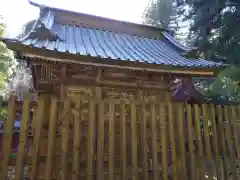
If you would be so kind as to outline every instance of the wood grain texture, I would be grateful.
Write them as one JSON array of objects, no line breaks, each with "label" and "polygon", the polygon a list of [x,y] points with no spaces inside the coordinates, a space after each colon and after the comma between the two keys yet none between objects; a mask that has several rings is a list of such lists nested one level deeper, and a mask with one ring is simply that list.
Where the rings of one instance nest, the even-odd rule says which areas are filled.
[{"label": "wood grain texture", "polygon": [[26,144],[28,132],[29,114],[30,97],[29,95],[24,98],[24,102],[22,112],[22,116],[20,124],[20,131],[19,142],[17,155],[16,170],[16,174],[15,179],[18,180],[22,179],[23,177],[24,163],[25,157],[27,153],[26,154],[27,147],[26,149]]},{"label": "wood grain texture", "polygon": [[36,113],[35,118],[36,116],[36,119],[34,123],[34,138],[32,148],[32,152],[31,167],[31,171],[30,178],[35,179],[37,178],[38,172],[40,150],[41,136],[43,128],[42,129],[44,118],[44,110],[45,102],[43,97],[41,96],[39,96],[37,102],[38,106],[35,113]]},{"label": "wood grain texture", "polygon": [[131,153],[132,159],[132,180],[138,180],[138,157],[137,140],[137,129],[136,124],[137,126],[136,122],[137,118],[136,120],[136,104],[131,104],[131,131],[132,129],[131,136],[132,152],[131,151],[132,155]]},{"label": "wood grain texture", "polygon": [[80,130],[81,122],[81,111],[80,106],[81,108],[81,103],[80,94],[79,96],[75,96],[76,100],[76,110],[77,110],[75,114],[74,115],[74,130],[73,150],[73,163],[72,176],[72,180],[78,180],[80,176],[79,177],[80,173],[79,167],[80,161],[80,147],[81,129]]},{"label": "wood grain texture", "polygon": [[56,145],[56,135],[57,117],[58,100],[57,97],[53,97],[51,98],[50,111],[49,123],[48,136],[48,142],[47,153],[46,170],[46,180],[50,180],[52,179],[53,171],[54,168],[53,167],[55,159]]},{"label": "wood grain texture", "polygon": [[168,116],[169,128],[170,144],[171,150],[171,154],[172,164],[173,172],[172,177],[173,175],[173,180],[177,180],[178,179],[177,174],[177,160],[176,147],[175,142],[176,144],[175,133],[175,126],[173,116],[173,104],[170,102],[168,102]]},{"label": "wood grain texture", "polygon": [[8,170],[8,166],[9,168],[8,162],[9,158],[8,154],[9,155],[11,151],[12,133],[13,133],[12,131],[15,118],[15,110],[16,106],[15,101],[15,96],[10,96],[8,103],[8,109],[7,113],[8,117],[5,123],[4,124],[4,128],[3,143],[2,154],[3,154],[1,157],[1,179],[5,180],[6,178],[7,180]]},{"label": "wood grain texture", "polygon": [[96,102],[93,100],[94,101],[89,101],[89,117],[88,132],[88,136],[87,141],[88,139],[87,146],[87,180],[92,180],[93,178],[93,165],[94,149],[94,132],[95,114],[95,106]]}]

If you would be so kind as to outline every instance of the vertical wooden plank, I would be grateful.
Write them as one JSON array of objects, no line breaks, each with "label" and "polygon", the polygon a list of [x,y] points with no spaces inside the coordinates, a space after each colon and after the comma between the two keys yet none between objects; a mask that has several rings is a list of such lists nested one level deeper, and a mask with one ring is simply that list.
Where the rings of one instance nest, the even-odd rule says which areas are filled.
[{"label": "vertical wooden plank", "polygon": [[20,131],[19,142],[17,155],[16,170],[16,174],[15,179],[18,180],[22,179],[23,175],[24,164],[24,160],[26,153],[26,142],[28,131],[29,112],[29,106],[30,100],[31,100],[29,95],[28,95],[24,98],[24,102],[22,112],[22,116],[20,124]]},{"label": "vertical wooden plank", "polygon": [[55,156],[54,152],[56,151],[55,148],[56,130],[56,123],[57,111],[57,107],[58,99],[55,97],[51,97],[50,113],[49,122],[48,143],[48,147],[46,163],[46,180],[50,180],[52,179],[53,169],[53,162],[55,158],[54,156]]},{"label": "vertical wooden plank", "polygon": [[173,165],[172,163],[173,173],[173,180],[177,180],[178,179],[177,174],[177,168],[176,164],[177,162],[176,155],[175,134],[174,136],[175,128],[173,116],[173,113],[172,104],[170,101],[168,104],[168,112],[169,132],[170,137],[171,151],[172,161]]},{"label": "vertical wooden plank", "polygon": [[127,179],[127,146],[126,139],[127,141],[126,130],[126,123],[125,108],[125,104],[121,103],[120,105],[120,109],[121,115],[120,113],[121,118],[120,116],[121,126],[121,172],[122,176],[121,179]]},{"label": "vertical wooden plank", "polygon": [[152,139],[152,150],[153,166],[153,180],[158,180],[159,178],[158,173],[159,175],[158,170],[158,156],[157,149],[158,145],[157,138],[156,119],[156,106],[157,105],[153,104],[151,106],[151,123]]},{"label": "vertical wooden plank", "polygon": [[[60,75],[62,80],[65,81],[66,81],[67,78],[66,74],[67,76],[67,64],[62,64],[61,67],[60,71],[61,69],[61,75]],[[64,101],[64,100],[66,96],[66,85],[64,84],[60,84],[60,101]]]},{"label": "vertical wooden plank", "polygon": [[132,137],[131,136],[132,144],[132,174],[133,172],[132,180],[138,180],[138,166],[137,157],[138,159],[137,154],[138,154],[137,147],[137,136],[136,119],[136,104],[131,104],[131,121]]},{"label": "vertical wooden plank", "polygon": [[216,123],[217,125],[216,118],[216,113],[215,108],[213,104],[211,104],[210,107],[211,115],[212,123],[213,143],[214,150],[215,154],[216,170],[217,179],[221,179],[220,172],[221,164],[219,151],[218,146],[219,148],[218,143],[218,137]]},{"label": "vertical wooden plank", "polygon": [[62,125],[61,140],[61,179],[63,180],[67,179],[67,156],[68,148],[69,130],[70,112],[70,99],[66,99],[64,102],[64,105],[63,114],[61,118]]},{"label": "vertical wooden plank", "polygon": [[[234,180],[237,180],[236,168],[235,159],[235,155],[233,147],[233,143],[231,129],[230,119],[231,117],[229,119],[229,109],[230,111],[229,107],[225,106],[224,107],[224,112],[225,126],[225,130],[227,143],[228,151],[229,149],[230,160],[231,172],[230,172],[232,175]],[[229,157],[225,157],[228,158],[229,158]]]},{"label": "vertical wooden plank", "polygon": [[92,180],[93,178],[93,165],[94,149],[94,132],[95,114],[95,104],[96,104],[94,100],[90,100],[89,103],[89,115],[88,132],[88,136],[87,155],[87,180]]},{"label": "vertical wooden plank", "polygon": [[190,180],[191,178],[191,180],[196,178],[196,172],[195,167],[196,169],[195,159],[194,144],[193,137],[194,133],[193,128],[192,113],[192,109],[191,105],[187,104],[186,106],[187,116],[187,121],[188,137],[188,143],[190,155],[190,159],[191,165],[190,163],[191,167],[190,165],[191,169],[190,170],[191,177],[189,177]]},{"label": "vertical wooden plank", "polygon": [[7,115],[8,115],[7,119],[4,123],[4,127],[3,142],[2,152],[1,159],[1,176],[0,176],[2,180],[8,179],[7,178],[7,177],[9,165],[8,166],[9,155],[11,151],[12,137],[12,131],[15,118],[16,108],[15,100],[15,96],[10,96],[9,100],[8,101],[8,110]]},{"label": "vertical wooden plank", "polygon": [[160,126],[159,130],[160,128],[161,145],[161,150],[163,170],[163,180],[168,180],[168,166],[167,159],[168,161],[167,156],[168,156],[167,151],[167,132],[166,127],[167,129],[167,123],[165,113],[165,104],[161,103],[160,106]]},{"label": "vertical wooden plank", "polygon": [[184,111],[183,104],[181,103],[177,105],[177,112],[178,118],[177,123],[178,123],[179,137],[178,135],[179,139],[180,150],[181,168],[181,178],[185,179],[189,179],[187,178],[186,165],[186,157],[185,140],[184,130],[183,128],[184,120],[183,115]]},{"label": "vertical wooden plank", "polygon": [[148,149],[147,136],[147,130],[146,113],[146,106],[144,101],[141,101],[141,118],[140,116],[141,120],[140,124],[141,132],[141,147],[142,145],[141,149],[142,163],[142,167],[143,175],[144,179],[147,179],[148,177],[148,160],[147,153]]},{"label": "vertical wooden plank", "polygon": [[[202,104],[203,120],[204,137],[205,141],[205,148],[206,152],[207,160],[212,163],[213,159],[212,158],[210,145],[209,130],[209,116],[207,110],[207,106],[206,104]],[[210,179],[212,179],[214,174],[213,175],[213,170],[212,168],[208,168],[209,172],[209,175],[208,175]]]},{"label": "vertical wooden plank", "polygon": [[72,180],[78,180],[79,178],[80,170],[79,172],[79,167],[80,161],[79,163],[80,149],[80,140],[81,134],[80,129],[81,121],[80,116],[81,112],[80,107],[81,102],[80,95],[76,96],[76,113],[74,115],[74,132],[73,149],[73,161],[72,176]]},{"label": "vertical wooden plank", "polygon": [[109,137],[109,168],[108,166],[109,172],[109,178],[110,180],[115,179],[114,174],[114,168],[115,170],[114,163],[114,151],[115,153],[114,148],[114,126],[115,110],[115,104],[111,103],[109,105],[109,135],[108,133]]},{"label": "vertical wooden plank", "polygon": [[99,101],[98,104],[98,132],[97,149],[97,177],[99,180],[103,180],[104,178],[103,158],[104,144],[104,112],[104,105],[105,105],[103,101]]},{"label": "vertical wooden plank", "polygon": [[196,104],[194,104],[194,110],[195,118],[194,116],[196,129],[197,141],[198,157],[197,163],[198,162],[199,162],[198,165],[199,173],[200,179],[204,179],[205,178],[204,175],[205,177],[204,169],[203,156],[204,158],[203,152],[203,148],[201,132],[200,117],[200,109],[198,105]]},{"label": "vertical wooden plank", "polygon": [[228,178],[228,164],[226,160],[227,151],[226,149],[226,145],[225,141],[226,142],[224,134],[224,130],[225,128],[223,122],[223,111],[221,106],[217,105],[217,110],[218,124],[218,128],[219,136],[218,136],[220,139],[220,144],[221,144],[220,148],[222,152],[220,155],[222,158],[223,164],[224,176],[224,180],[227,180]]},{"label": "vertical wooden plank", "polygon": [[238,129],[239,129],[238,125],[239,121],[238,123],[237,110],[237,106],[236,108],[233,104],[231,107],[232,122],[231,120],[232,123],[234,136],[234,141],[235,147],[237,154],[237,159],[239,163],[240,161],[240,149],[239,140]]},{"label": "vertical wooden plank", "polygon": [[36,179],[37,177],[37,173],[39,162],[39,154],[40,144],[42,128],[43,123],[44,119],[44,104],[45,106],[44,98],[43,96],[39,96],[37,100],[36,117],[35,124],[34,122],[35,130],[33,142],[32,149],[32,154],[31,171],[31,179]]}]

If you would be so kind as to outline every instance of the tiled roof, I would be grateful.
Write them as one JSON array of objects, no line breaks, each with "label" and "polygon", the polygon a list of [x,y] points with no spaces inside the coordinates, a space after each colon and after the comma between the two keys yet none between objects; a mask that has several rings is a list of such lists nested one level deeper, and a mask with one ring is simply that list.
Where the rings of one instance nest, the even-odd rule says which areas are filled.
[{"label": "tiled roof", "polygon": [[[125,33],[113,32],[94,28],[90,28],[71,25],[56,23],[53,10],[49,9],[45,9],[41,14],[39,21],[35,26],[35,30],[41,26],[40,30],[46,28],[52,35],[58,37],[54,40],[47,38],[40,38],[37,36],[29,36],[19,40],[22,44],[31,46],[37,48],[45,48],[45,49],[85,56],[100,57],[104,59],[119,59],[125,61],[135,61],[173,66],[192,67],[216,67],[223,66],[223,64],[201,59],[188,59],[181,56],[173,46],[180,48],[185,51],[191,50],[191,49],[183,46],[175,41],[173,37],[167,32],[159,32],[164,36],[159,39],[152,39],[145,37],[130,35]],[[166,42],[167,39],[172,45]],[[40,34],[33,31],[31,33]],[[165,37],[165,40],[160,39]]]}]

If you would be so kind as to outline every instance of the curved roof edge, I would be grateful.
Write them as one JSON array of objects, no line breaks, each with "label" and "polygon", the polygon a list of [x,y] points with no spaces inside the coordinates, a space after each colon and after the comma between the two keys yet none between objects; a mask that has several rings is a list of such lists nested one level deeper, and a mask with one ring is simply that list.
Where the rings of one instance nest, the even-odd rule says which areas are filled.
[{"label": "curved roof edge", "polygon": [[40,7],[38,8],[42,9],[46,8],[58,11],[60,11],[68,13],[72,13],[78,15],[87,15],[93,17],[97,17],[102,19],[105,20],[115,21],[120,23],[129,24],[137,26],[149,28],[157,30],[159,30],[159,32],[163,32],[162,31],[171,33],[171,30],[166,29],[153,26],[149,25],[142,24],[138,23],[129,22],[121,20],[118,20],[110,18],[94,15],[86,13],[84,13],[73,11],[68,10],[54,7],[49,6],[42,4],[37,3],[30,0],[28,0],[30,4],[36,7]]},{"label": "curved roof edge", "polygon": [[30,0],[28,0],[31,5],[38,7],[41,9],[45,9],[46,8],[58,11],[60,11],[68,13],[73,13],[77,15],[89,15],[87,16],[102,18],[100,19],[114,21],[126,24],[129,24],[141,27],[145,27],[157,30],[159,30],[159,34],[160,32],[168,41],[181,50],[187,52],[196,49],[195,47],[188,47],[183,45],[176,40],[171,34],[172,31],[170,30],[157,27],[153,27],[155,26],[141,24],[129,22],[126,21],[116,20],[109,18],[93,15],[85,13],[77,12],[54,7],[43,5],[45,4],[40,4],[36,2],[34,2]]},{"label": "curved roof edge", "polygon": [[191,51],[197,49],[196,47],[189,47],[185,46],[177,41],[172,35],[167,32],[162,32],[163,35],[167,40],[180,49],[184,51],[188,51],[186,52]]}]

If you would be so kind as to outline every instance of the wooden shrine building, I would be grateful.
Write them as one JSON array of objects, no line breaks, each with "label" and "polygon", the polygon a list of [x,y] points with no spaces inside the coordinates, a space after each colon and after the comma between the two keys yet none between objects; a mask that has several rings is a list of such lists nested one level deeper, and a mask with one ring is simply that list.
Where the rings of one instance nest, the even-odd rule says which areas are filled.
[{"label": "wooden shrine building", "polygon": [[196,76],[213,76],[217,68],[222,68],[223,64],[199,59],[187,59],[182,56],[193,48],[184,47],[173,38],[168,30],[161,29],[144,25],[130,23],[79,13],[43,6],[33,3],[32,4],[40,7],[40,15],[29,32],[23,37],[19,39],[6,39],[5,41],[8,47],[17,53],[17,58],[27,61],[32,70],[32,74],[34,79],[34,87],[37,92],[43,92],[54,93],[63,95],[67,92],[78,90],[92,95],[92,88],[90,91],[89,87],[103,87],[101,94],[102,98],[107,98],[114,91],[121,96],[127,96],[131,94],[132,98],[136,98],[134,90],[141,89],[146,92],[144,96],[148,96],[148,93],[157,95],[157,99],[162,101],[167,97],[165,93],[170,91],[169,84],[176,78]]},{"label": "wooden shrine building", "polygon": [[[145,133],[144,138],[140,138],[142,135],[138,128],[133,128],[133,119],[144,129],[155,126],[150,126],[150,114],[158,110],[150,110],[152,106],[146,106],[146,115],[144,106],[127,106],[125,121],[122,125],[124,110],[121,104],[124,101],[130,103],[137,102],[170,102],[179,92],[184,98],[189,94],[178,90],[180,86],[186,87],[190,92],[194,92],[194,87],[188,84],[193,76],[212,76],[226,65],[201,59],[188,59],[183,55],[193,49],[182,45],[175,40],[170,31],[145,25],[131,23],[80,13],[44,6],[31,2],[31,4],[40,8],[40,15],[28,32],[22,37],[14,39],[4,39],[7,46],[15,52],[17,58],[27,62],[32,72],[35,91],[41,96],[41,93],[56,97],[61,101],[70,100],[72,104],[73,114],[80,111],[76,119],[64,118],[62,122],[73,124],[75,126],[67,126],[73,131],[61,131],[69,135],[61,135],[62,141],[67,142],[69,146],[61,146],[61,139],[56,139],[56,152],[50,149],[52,154],[63,152],[63,157],[72,157],[72,161],[62,158],[60,163],[56,157],[53,176],[58,177],[58,167],[61,166],[62,179],[70,179],[70,177],[88,176],[90,180],[92,176],[109,175],[109,179],[127,179],[126,175],[133,176],[125,171],[136,173],[136,166],[141,167],[136,162],[141,160],[141,156],[136,153],[138,145],[130,144],[145,141],[140,145],[153,144],[147,148],[140,148],[141,152],[155,151],[154,142],[160,139],[160,134],[154,141],[145,135],[155,131],[149,130]],[[120,160],[119,154],[121,150],[125,153],[124,158],[128,157],[124,172],[119,172],[117,168]],[[72,173],[65,173],[66,167],[64,162],[69,163],[74,162]],[[92,101],[88,101],[89,98],[94,98],[96,102],[101,104],[95,112],[95,106],[91,106]],[[46,147],[50,144],[41,147],[40,154],[47,157]],[[57,121],[59,123],[56,131],[52,130],[52,134],[58,131],[65,124]],[[146,116],[145,123],[139,123],[142,117],[141,112]],[[125,127],[124,133],[129,132],[129,137],[125,134],[124,138],[119,136]],[[145,164],[142,172],[146,173],[150,167]],[[160,114],[156,115],[156,119],[163,117],[164,111],[160,111]],[[193,96],[197,99],[202,99],[196,91]],[[171,112],[169,116],[176,116],[176,112]],[[92,164],[93,160],[97,161],[96,167]],[[123,174],[124,178],[120,178],[116,174]],[[131,163],[135,165],[133,169],[129,168]],[[176,142],[176,151],[178,151],[178,142]],[[44,112],[48,113],[49,105]],[[66,154],[66,151],[71,153],[73,148],[74,153]],[[49,123],[47,118],[46,114],[45,122]],[[131,109],[139,113],[132,113]],[[125,152],[132,152],[132,156]],[[104,161],[110,162],[107,166]],[[56,136],[51,136],[52,141]],[[106,153],[109,157],[105,160]],[[56,112],[62,113],[62,109]],[[81,118],[81,129],[79,124]],[[42,125],[45,129],[49,127]],[[104,171],[110,170],[108,174]],[[181,80],[176,82],[176,78]],[[85,107],[87,103],[91,105]],[[122,141],[127,144],[122,145]],[[137,180],[137,175],[133,175]]]}]

